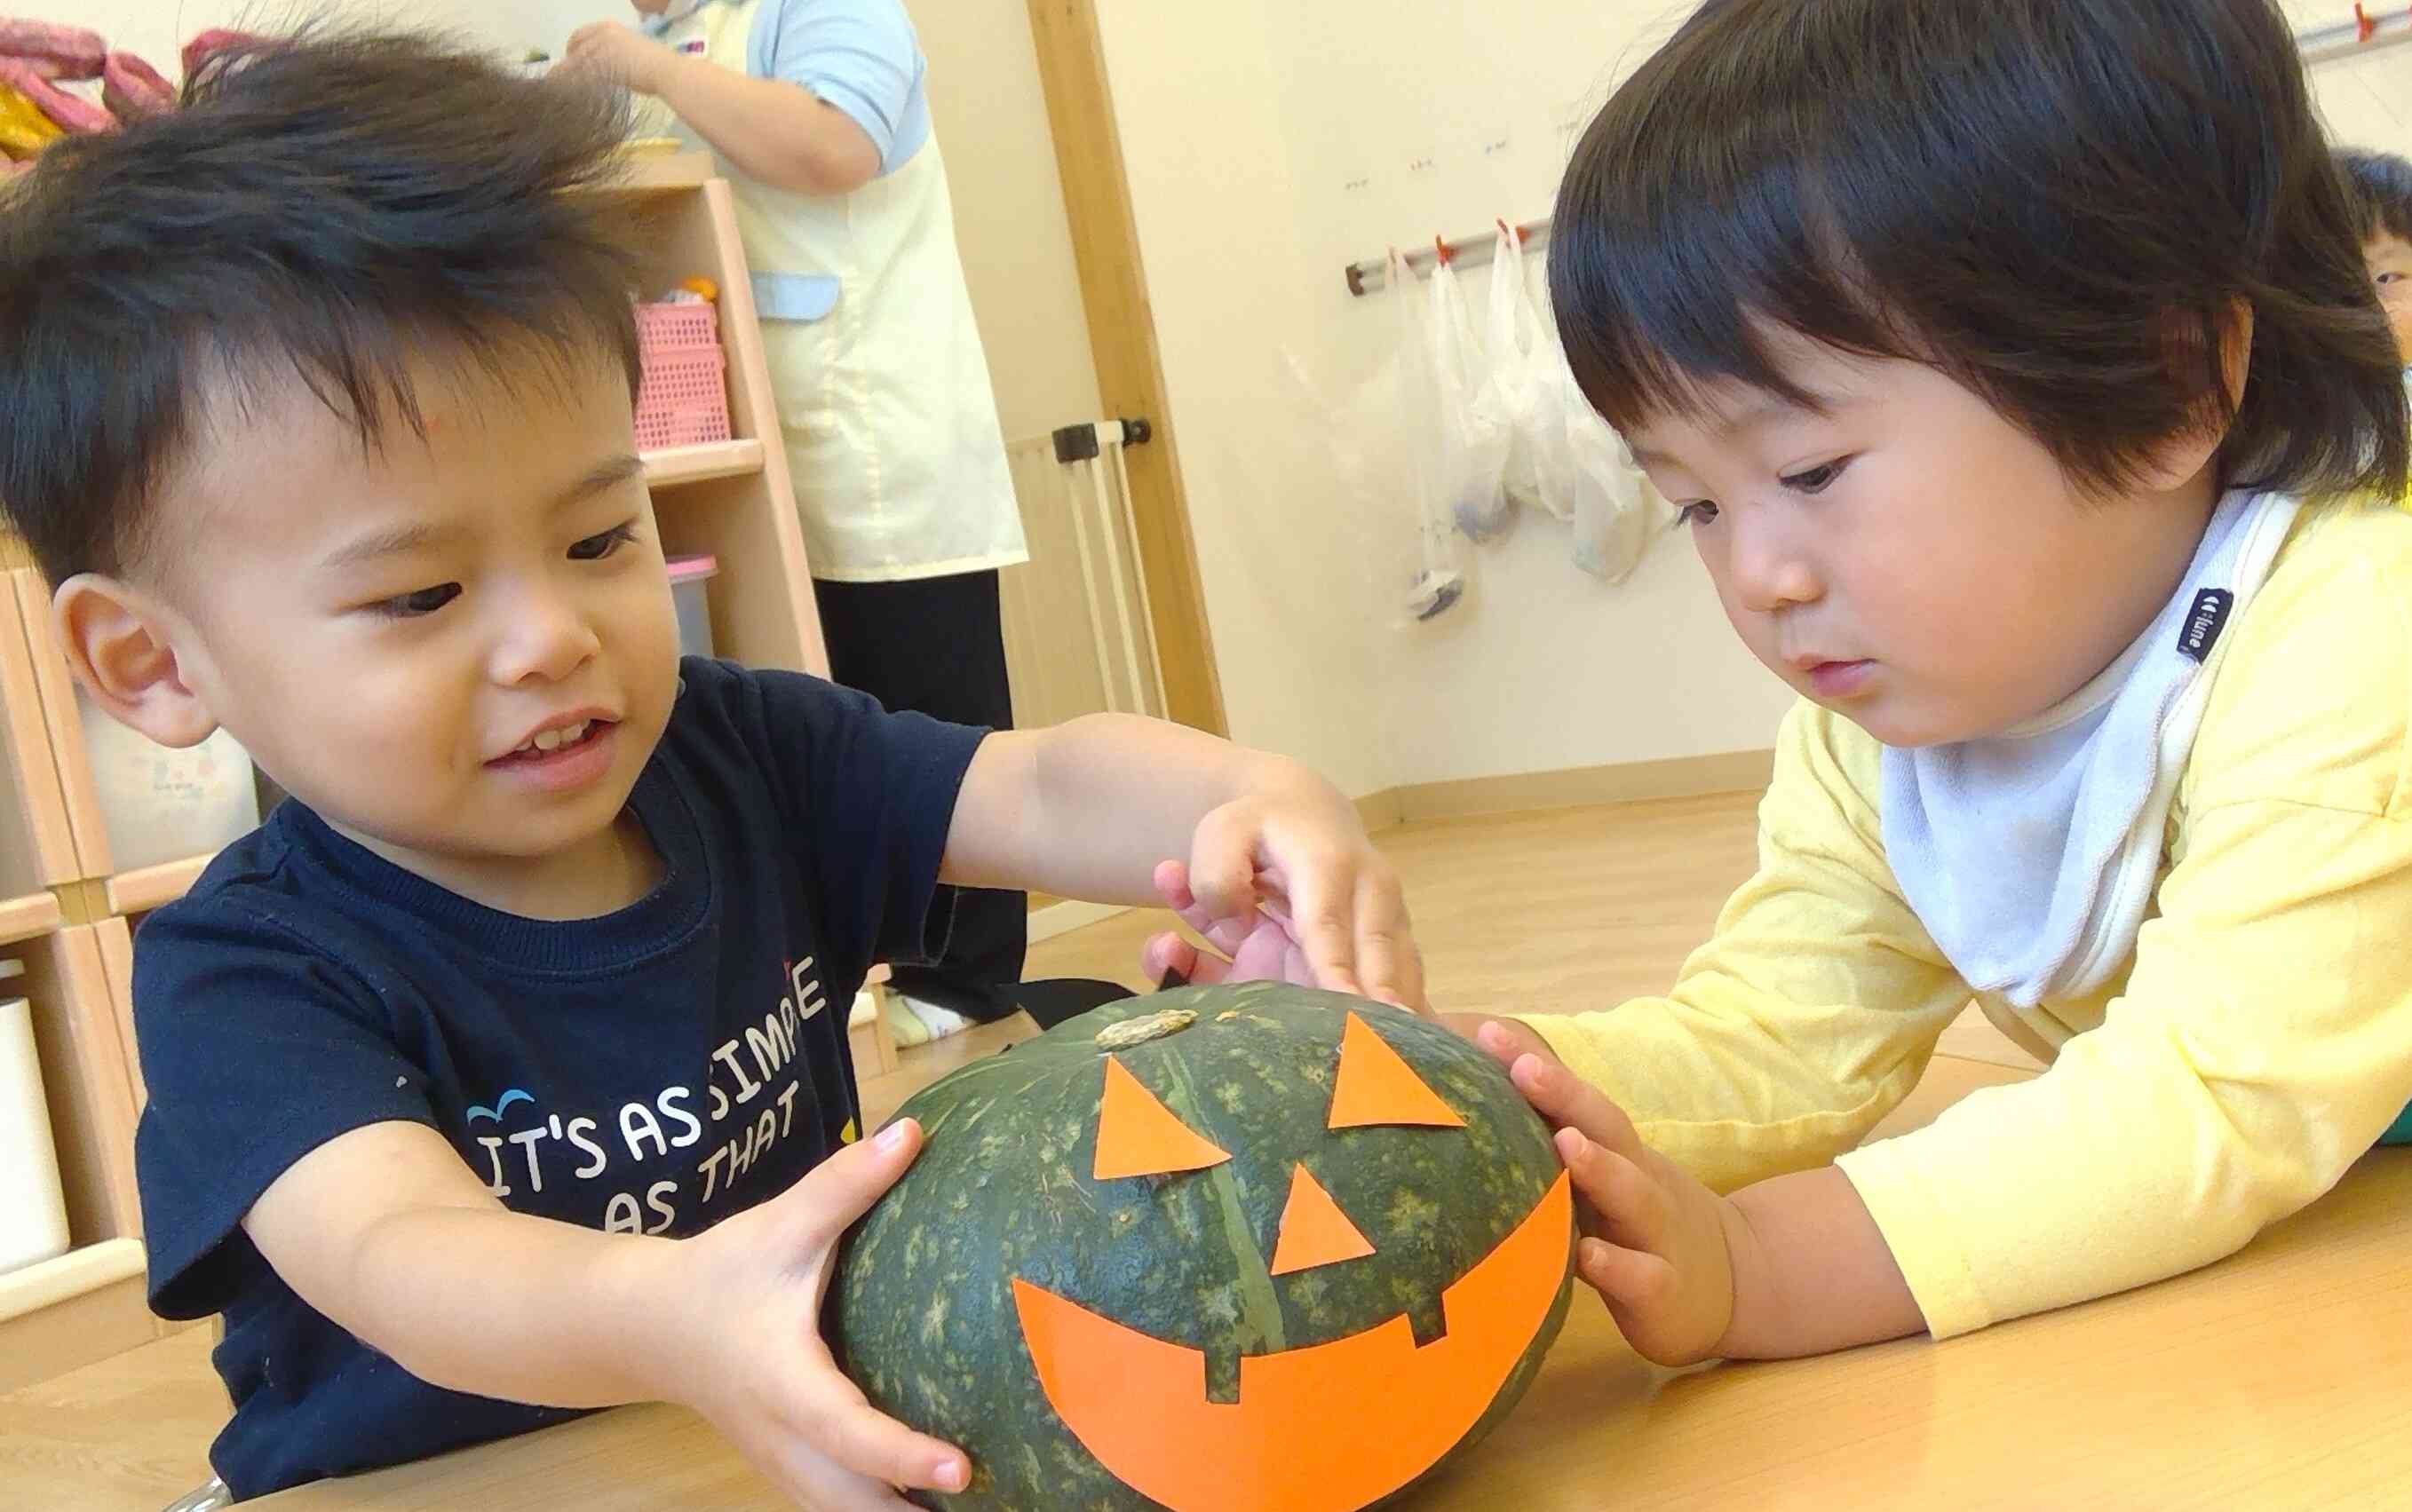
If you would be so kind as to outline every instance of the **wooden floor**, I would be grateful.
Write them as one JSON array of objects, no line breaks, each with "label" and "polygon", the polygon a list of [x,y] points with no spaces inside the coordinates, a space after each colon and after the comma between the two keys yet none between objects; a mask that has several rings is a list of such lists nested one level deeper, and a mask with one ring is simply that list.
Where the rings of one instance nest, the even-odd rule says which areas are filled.
[{"label": "wooden floor", "polygon": [[[1688,950],[1705,938],[1721,901],[1753,865],[1754,800],[1739,795],[1406,826],[1379,838],[1405,879],[1435,1007],[1467,1011],[1574,1011],[1665,988]],[[197,1330],[0,1399],[0,1484],[7,1505],[99,1512],[154,1512],[206,1476],[202,1449],[223,1418],[226,1402],[207,1366],[208,1330]],[[2025,1075],[2033,1064],[1981,1024],[1960,1026],[1916,1094],[1882,1128],[1886,1134],[1920,1123],[1970,1089]],[[1134,912],[1033,947],[1028,975],[1107,977],[1140,989],[1139,947],[1170,916]],[[906,1052],[898,1072],[863,1083],[866,1113],[874,1122],[945,1070],[1033,1032],[1021,1018]]]}]

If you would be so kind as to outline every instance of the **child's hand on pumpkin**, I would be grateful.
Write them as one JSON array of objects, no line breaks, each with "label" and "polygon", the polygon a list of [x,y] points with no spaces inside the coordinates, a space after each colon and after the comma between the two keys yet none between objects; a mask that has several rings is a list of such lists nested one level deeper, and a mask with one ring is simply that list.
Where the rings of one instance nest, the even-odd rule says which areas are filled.
[{"label": "child's hand on pumpkin", "polygon": [[908,1119],[836,1153],[782,1195],[679,1244],[679,1263],[665,1276],[677,1332],[694,1344],[672,1370],[665,1395],[703,1414],[786,1496],[818,1512],[907,1512],[894,1487],[958,1491],[968,1484],[969,1465],[962,1451],[885,1417],[841,1371],[820,1335],[819,1322],[841,1237],[900,1178],[920,1149],[921,1130]]},{"label": "child's hand on pumpkin", "polygon": [[[1352,991],[1432,1018],[1423,995],[1423,957],[1411,940],[1404,944],[1404,987],[1396,968],[1378,976],[1362,966],[1362,985],[1319,978],[1284,902],[1265,900],[1250,914],[1217,918],[1189,887],[1189,869],[1178,860],[1155,867],[1155,887],[1169,908],[1221,955],[1212,955],[1172,930],[1150,937],[1138,957],[1149,981],[1161,981],[1176,972],[1185,981],[1291,981],[1299,986],[1328,986],[1335,991]],[[1406,904],[1399,904],[1399,924],[1406,927]]]},{"label": "child's hand on pumpkin", "polygon": [[[1602,1093],[1569,1071],[1533,1030],[1522,1025],[1487,1020],[1472,1030],[1472,1038],[1504,1065],[1516,1088],[1555,1131],[1554,1143],[1573,1180],[1579,1201],[1578,1272],[1602,1298],[1624,1336],[1638,1353],[1661,1365],[1685,1365],[1716,1355],[1735,1313],[1734,1246],[1743,1240],[1748,1225],[1735,1205],[1641,1142],[1629,1118]],[[1468,1015],[1449,1015],[1450,1027],[1466,1034]]]},{"label": "child's hand on pumpkin", "polygon": [[1168,905],[1229,961],[1204,955],[1176,933],[1150,940],[1142,957],[1151,980],[1175,970],[1190,981],[1273,979],[1359,994],[1427,1014],[1421,964],[1398,875],[1367,835],[1352,805],[1320,780],[1290,791],[1260,793],[1215,808],[1196,827],[1189,861],[1167,861],[1157,866],[1153,882]]}]

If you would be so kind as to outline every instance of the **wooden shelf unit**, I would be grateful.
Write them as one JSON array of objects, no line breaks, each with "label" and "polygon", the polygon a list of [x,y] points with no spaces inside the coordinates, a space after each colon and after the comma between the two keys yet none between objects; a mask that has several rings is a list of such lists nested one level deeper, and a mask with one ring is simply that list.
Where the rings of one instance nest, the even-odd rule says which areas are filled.
[{"label": "wooden shelf unit", "polygon": [[0,816],[0,939],[17,941],[56,927],[63,920],[54,889],[83,875],[48,728],[50,706],[35,653],[18,609],[17,580],[34,580],[30,569],[9,565],[14,543],[0,544],[0,784],[15,800]]},{"label": "wooden shelf unit", "polygon": [[764,451],[762,442],[748,439],[679,447],[643,454],[645,478],[654,490],[723,478],[753,477],[762,471]]},{"label": "wooden shelf unit", "polygon": [[[640,286],[656,294],[699,272],[713,281],[719,289],[719,323],[728,361],[732,441],[715,448],[682,448],[649,459],[658,521],[669,554],[713,554],[721,565],[709,591],[714,644],[720,654],[752,665],[827,674],[828,664],[754,299],[728,183],[711,176],[711,159],[700,154],[640,158],[633,167],[653,249]],[[691,465],[684,460],[692,453],[718,454],[726,465]]]},{"label": "wooden shelf unit", "polygon": [[115,874],[105,883],[105,897],[110,915],[131,917],[151,912],[184,895],[213,858],[202,855]]},{"label": "wooden shelf unit", "polygon": [[[24,994],[34,1002],[37,1046],[69,1211],[71,1249],[60,1258],[0,1276],[0,1391],[109,1356],[170,1331],[144,1307],[140,1218],[134,1187],[131,1138],[144,1094],[131,1020],[132,937],[140,917],[183,896],[213,859],[205,854],[121,873],[111,857],[70,671],[51,628],[49,590],[17,542],[0,540],[0,766],[16,796],[17,831],[0,830],[27,883],[13,894],[0,884],[0,955],[25,962]],[[704,154],[636,157],[620,193],[639,198],[652,252],[640,288],[650,295],[700,273],[718,285],[733,433],[729,441],[648,453],[645,465],[667,551],[719,558],[709,594],[715,647],[736,661],[826,675],[828,666],[732,198]]]},{"label": "wooden shelf unit", "polygon": [[89,896],[50,726],[66,672],[38,653],[22,605],[37,601],[46,647],[48,599],[15,542],[0,542],[0,771],[7,796],[0,810],[0,957],[23,963],[23,977],[0,983],[0,997],[24,996],[31,1005],[37,1063],[68,1215],[69,1249],[63,1255],[0,1274],[0,1391],[155,1340],[166,1330],[145,1306],[143,1253],[133,1168],[133,1131],[139,1107],[139,1075],[131,1050],[129,973],[110,971],[110,948],[127,937],[123,920],[71,918],[69,905]]}]

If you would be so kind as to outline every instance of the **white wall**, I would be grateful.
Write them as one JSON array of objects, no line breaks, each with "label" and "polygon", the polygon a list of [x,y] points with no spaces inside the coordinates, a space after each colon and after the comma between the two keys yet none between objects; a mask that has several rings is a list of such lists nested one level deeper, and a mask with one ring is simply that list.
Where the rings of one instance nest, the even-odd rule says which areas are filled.
[{"label": "white wall", "polygon": [[[1529,514],[1505,544],[1480,549],[1470,599],[1430,625],[1396,629],[1390,590],[1368,567],[1393,558],[1373,545],[1376,524],[1335,462],[1319,417],[1285,385],[1283,353],[1294,353],[1325,387],[1345,387],[1375,365],[1390,330],[1376,301],[1347,298],[1339,270],[1383,248],[1547,213],[1572,136],[1616,81],[1690,9],[1682,0],[1518,0],[1514,3],[1231,0],[1208,6],[1100,0],[1106,47],[1233,735],[1315,760],[1357,792],[1402,784],[1710,753],[1766,745],[1789,696],[1739,648],[1686,545],[1668,539],[1625,585],[1602,586],[1571,566],[1564,527]],[[2318,71],[2320,98],[2338,138],[2412,151],[2412,46]],[[2293,0],[2305,25],[2347,10],[2335,0]]]},{"label": "white wall", "polygon": [[1003,433],[1009,443],[1098,416],[1100,399],[1052,138],[1024,0],[906,0],[929,66],[927,89],[935,134],[945,154],[960,255],[988,361]]},{"label": "white wall", "polygon": [[1297,7],[1247,0],[1208,7],[1110,0],[1102,7],[1109,61],[1234,737],[1299,754],[1359,792],[1402,784],[1763,747],[1788,697],[1732,638],[1687,547],[1669,539],[1625,585],[1604,586],[1573,567],[1565,526],[1529,514],[1505,543],[1480,550],[1468,600],[1426,626],[1397,625],[1395,583],[1371,570],[1397,560],[1377,536],[1403,529],[1389,501],[1358,497],[1319,415],[1287,385],[1284,356],[1291,353],[1327,392],[1344,389],[1376,365],[1392,330],[1381,301],[1348,298],[1341,267],[1399,242],[1547,213],[1570,138],[1636,45],[1663,24],[1653,8],[1545,0],[1488,11],[1470,3],[1407,7],[1346,0]]},{"label": "white wall", "polygon": [[1319,351],[1333,316],[1338,258],[1319,257],[1303,228],[1313,216],[1311,182],[1280,105],[1277,37],[1304,14],[1270,14],[1260,0],[1204,6],[1114,0],[1099,8],[1170,405],[1174,412],[1213,643],[1233,736],[1309,760],[1356,794],[1390,785],[1383,636],[1361,567],[1364,545],[1313,417],[1297,411],[1286,388],[1281,354],[1286,344]]}]

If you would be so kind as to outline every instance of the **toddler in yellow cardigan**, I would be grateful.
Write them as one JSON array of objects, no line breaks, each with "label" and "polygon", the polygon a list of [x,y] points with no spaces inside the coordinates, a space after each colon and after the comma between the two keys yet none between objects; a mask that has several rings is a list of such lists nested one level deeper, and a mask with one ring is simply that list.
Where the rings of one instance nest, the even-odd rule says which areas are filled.
[{"label": "toddler in yellow cardigan", "polygon": [[[1784,724],[1761,820],[1760,863],[1668,993],[1575,1017],[1459,1018],[1549,1118],[1588,1207],[1578,1263],[1638,1350],[1658,1361],[1805,1355],[1925,1330],[1940,1337],[2165,1278],[2216,1260],[2318,1196],[2403,1118],[2412,1083],[2412,515],[2371,504],[2404,491],[2406,396],[2361,256],[2361,227],[2324,140],[2285,19],[2269,0],[1711,0],[1616,92],[1574,153],[1556,210],[1550,278],[1558,322],[1581,387],[1679,510],[1735,630],[1804,699]],[[1945,1026],[1971,1001],[2051,1069],[1968,1097],[1919,1133],[1860,1145],[1919,1079]]]}]

